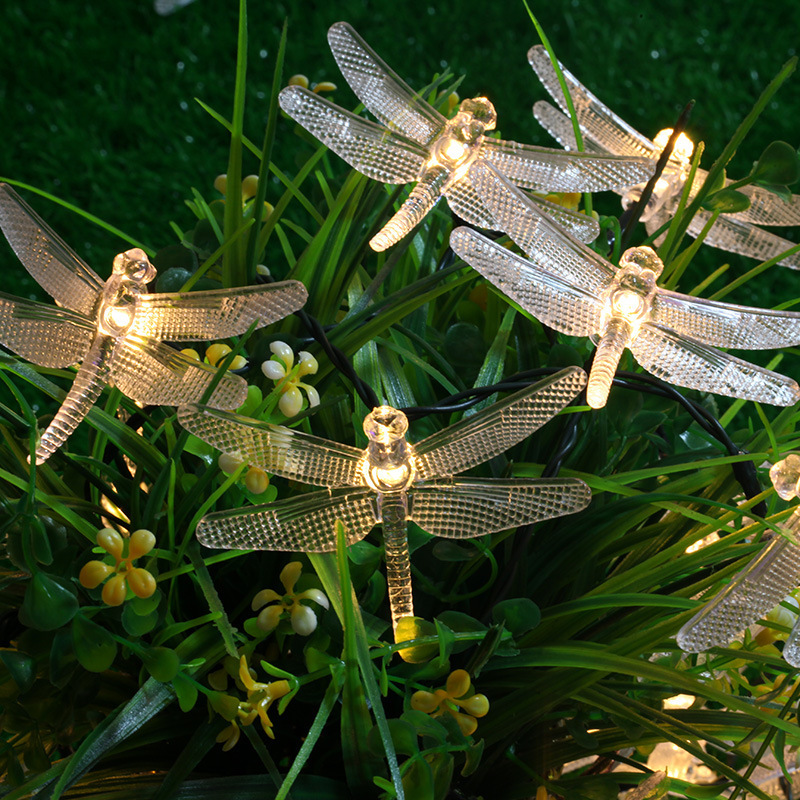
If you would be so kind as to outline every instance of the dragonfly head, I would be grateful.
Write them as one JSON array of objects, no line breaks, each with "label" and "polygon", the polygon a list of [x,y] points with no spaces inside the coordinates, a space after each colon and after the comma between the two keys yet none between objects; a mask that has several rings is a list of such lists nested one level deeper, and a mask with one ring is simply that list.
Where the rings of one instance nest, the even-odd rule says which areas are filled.
[{"label": "dragonfly head", "polygon": [[134,248],[117,255],[114,259],[113,266],[113,273],[135,283],[145,285],[154,279],[156,275],[156,269],[150,262],[144,251],[138,248]]},{"label": "dragonfly head", "polygon": [[400,491],[408,488],[414,477],[414,464],[410,446],[404,438],[408,428],[408,420],[404,413],[390,406],[375,407],[364,419],[363,427],[369,441],[364,464],[364,473],[366,481],[375,491],[382,492]]},{"label": "dragonfly head", "polygon": [[492,103],[485,96],[463,100],[456,115],[451,122],[454,130],[469,144],[473,144],[487,131],[495,130],[497,118],[496,111]]},{"label": "dragonfly head", "polygon": [[789,500],[798,496],[798,482],[800,479],[800,457],[796,454],[790,454],[784,459],[775,463],[771,468],[769,474],[775,490],[782,499]]}]

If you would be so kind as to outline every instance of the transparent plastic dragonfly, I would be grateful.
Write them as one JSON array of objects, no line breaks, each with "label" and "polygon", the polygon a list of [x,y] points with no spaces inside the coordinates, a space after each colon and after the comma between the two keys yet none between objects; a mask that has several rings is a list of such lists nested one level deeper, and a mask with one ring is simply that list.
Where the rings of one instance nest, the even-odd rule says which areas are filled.
[{"label": "transparent plastic dragonfly", "polygon": [[[0,227],[25,268],[56,301],[57,307],[0,293],[0,342],[27,360],[44,367],[59,368],[82,362],[74,382],[56,415],[42,435],[35,452],[36,462],[41,464],[62,445],[93,406],[105,384],[114,385],[126,395],[145,404],[175,405],[201,399],[218,370],[185,356],[159,340],[178,342],[221,338],[244,333],[255,321],[261,326],[277,320],[302,307],[308,295],[302,282],[290,281],[261,286],[183,293],[147,293],[145,286],[157,273],[142,249],[134,248],[114,257],[112,275],[104,282],[7,184],[0,184]],[[246,400],[247,384],[241,377],[225,373],[208,402],[216,406],[235,408]]]},{"label": "transparent plastic dragonfly", "polygon": [[[764,549],[709,603],[702,608],[677,634],[677,644],[686,652],[702,652],[712,647],[727,644],[739,633],[762,618],[779,603],[797,586],[800,575],[800,504],[791,516],[781,524],[787,536],[776,535]],[[786,501],[798,497],[800,473],[800,456],[792,454],[770,468],[770,478],[777,493]],[[800,618],[799,616],[783,648],[783,657],[791,666],[800,667]]]},{"label": "transparent plastic dragonfly", "polygon": [[369,444],[364,450],[224,412],[193,407],[180,408],[177,416],[186,429],[235,458],[281,476],[327,489],[267,505],[214,513],[203,518],[197,528],[198,539],[208,547],[322,552],[336,548],[335,522],[340,519],[347,527],[348,545],[363,539],[377,523],[383,525],[389,596],[393,625],[413,614],[406,522],[412,520],[432,535],[454,538],[469,538],[579,511],[588,505],[592,495],[587,485],[578,479],[509,479],[483,480],[453,477],[460,472],[495,457],[534,432],[574,399],[586,383],[586,374],[572,366],[412,445],[406,439],[408,420],[403,412],[388,406],[376,407],[363,421]]},{"label": "transparent plastic dragonfly", "polygon": [[[644,180],[653,173],[654,166],[648,159],[576,154],[487,137],[485,133],[496,128],[496,112],[491,102],[483,97],[463,100],[454,119],[448,120],[402,81],[348,24],[341,22],[330,27],[327,39],[342,73],[357,96],[379,122],[371,122],[331,103],[309,90],[295,86],[286,87],[278,96],[282,109],[349,164],[372,179],[394,184],[418,182],[398,211],[370,242],[374,250],[385,250],[412,230],[444,194],[454,212],[471,224],[491,228],[494,224],[484,204],[465,179],[467,168],[474,160],[489,160],[517,185],[541,191],[599,191]],[[579,238],[590,242],[599,231],[587,217],[547,203],[559,223],[570,226]]]},{"label": "transparent plastic dragonfly", "polygon": [[623,252],[619,269],[558,227],[489,165],[474,164],[469,176],[504,230],[531,259],[524,258],[468,228],[458,227],[451,235],[450,244],[453,250],[511,299],[553,329],[574,336],[591,336],[598,344],[587,388],[587,401],[594,409],[604,406],[620,358],[626,346],[644,369],[668,382],[689,388],[783,406],[800,402],[800,388],[795,381],[722,352],[715,347],[762,349],[788,346],[800,343],[800,313],[757,309],[702,299],[659,288],[656,283],[664,265],[650,247],[634,247]]},{"label": "transparent plastic dragonfly", "polygon": [[[783,253],[795,244],[755,226],[761,225],[784,226],[800,225],[800,197],[793,195],[790,204],[763,188],[751,185],[738,188],[750,198],[751,206],[744,211],[721,215],[706,235],[704,244],[764,261]],[[671,128],[661,131],[654,141],[647,139],[609,109],[568,71],[559,62],[571,96],[587,152],[644,157],[657,161],[672,132]],[[651,235],[674,215],[685,183],[689,176],[691,157],[695,145],[682,133],[641,218]],[[567,150],[576,150],[575,138],[565,99],[547,51],[540,45],[529,50],[528,59],[540,80],[562,111],[543,100],[534,105],[534,115],[543,127]],[[623,207],[627,208],[640,199],[644,183],[621,189]],[[696,238],[710,218],[710,212],[702,210],[695,215],[688,228],[688,233]],[[706,170],[697,169],[689,196],[691,200],[707,177]],[[786,267],[800,268],[800,253],[795,253],[777,262]]]}]

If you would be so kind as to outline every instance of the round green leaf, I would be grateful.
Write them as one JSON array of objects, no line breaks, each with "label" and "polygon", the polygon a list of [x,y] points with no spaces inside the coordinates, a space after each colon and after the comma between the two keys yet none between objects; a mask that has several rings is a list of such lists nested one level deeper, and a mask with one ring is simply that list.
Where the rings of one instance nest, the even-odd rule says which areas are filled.
[{"label": "round green leaf", "polygon": [[19,614],[21,624],[40,630],[54,630],[68,623],[75,615],[78,609],[78,600],[67,583],[61,578],[50,576],[42,572],[37,572],[32,578],[27,588]]},{"label": "round green leaf", "polygon": [[178,657],[174,650],[164,647],[156,647],[145,650],[141,655],[145,667],[152,677],[161,682],[167,682],[172,680],[178,672],[180,666],[180,662]]},{"label": "round green leaf", "polygon": [[131,603],[126,603],[123,609],[121,617],[122,623],[125,630],[131,636],[138,637],[148,633],[153,630],[158,620],[158,615],[157,610],[152,611],[148,614],[142,615],[135,611]]},{"label": "round green leaf", "polygon": [[733,189],[724,188],[706,197],[702,205],[706,210],[719,210],[724,213],[734,213],[743,211],[750,207],[750,200],[748,196],[743,193]]},{"label": "round green leaf", "polygon": [[[3,648],[0,652],[0,661],[16,686],[13,694],[27,691],[32,686],[36,676],[35,660],[29,655],[15,650]],[[6,694],[6,690],[5,681],[0,681],[0,686],[4,697]]]},{"label": "round green leaf", "polygon": [[173,680],[173,684],[181,710],[184,712],[190,711],[196,703],[198,695],[198,690],[194,684],[183,675],[177,673]]},{"label": "round green leaf", "polygon": [[541,613],[537,605],[528,598],[511,598],[496,604],[492,610],[493,619],[497,623],[503,622],[506,628],[516,635],[522,634],[536,627],[541,619]]},{"label": "round green leaf", "polygon": [[72,628],[74,652],[80,664],[86,669],[92,672],[102,672],[109,668],[113,662],[117,651],[117,645],[111,634],[99,625],[87,619],[80,614],[73,618]]},{"label": "round green leaf", "polygon": [[760,183],[778,184],[787,185],[796,182],[800,177],[800,160],[796,151],[790,144],[782,141],[774,141],[768,145],[762,153],[751,174],[752,178]]},{"label": "round green leaf", "polygon": [[179,292],[192,274],[189,270],[182,267],[174,267],[164,271],[158,275],[156,282],[156,291],[162,293]]}]

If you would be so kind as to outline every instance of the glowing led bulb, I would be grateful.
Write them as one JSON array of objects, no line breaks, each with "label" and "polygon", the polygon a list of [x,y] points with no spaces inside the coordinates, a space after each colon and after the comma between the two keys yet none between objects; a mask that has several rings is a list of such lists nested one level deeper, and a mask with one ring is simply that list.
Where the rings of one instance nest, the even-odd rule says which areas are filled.
[{"label": "glowing led bulb", "polygon": [[[134,248],[115,256],[111,275],[105,282],[83,262],[9,186],[0,183],[0,227],[28,271],[57,302],[60,308],[7,296],[0,297],[0,341],[22,357],[45,367],[65,367],[81,361],[75,380],[57,414],[42,435],[34,456],[40,464],[61,446],[88,413],[106,383],[112,383],[126,395],[145,404],[172,404],[202,399],[217,371],[162,344],[161,340],[178,342],[226,337],[243,333],[254,323],[260,326],[281,318],[302,306],[307,296],[303,284],[293,281],[240,289],[164,294],[148,294],[145,284],[153,280],[157,272],[142,249]],[[248,384],[238,376],[224,375],[208,402],[226,408],[235,408],[245,400]]]},{"label": "glowing led bulb", "polygon": [[[750,207],[740,212],[722,214],[705,234],[704,244],[764,261],[783,254],[794,244],[758,227],[762,225],[800,225],[800,196],[794,194],[789,203],[760,186],[746,185],[737,188],[750,199]],[[639,133],[614,113],[560,64],[571,97],[586,149],[596,153],[646,157],[656,163],[673,130],[661,130],[653,142]],[[674,215],[689,172],[694,146],[690,138],[681,133],[665,168],[640,218],[651,235]],[[540,80],[561,110],[544,101],[535,103],[533,114],[546,130],[567,150],[576,150],[575,136],[564,95],[549,56],[543,47],[537,46],[528,51],[528,59]],[[623,196],[623,207],[628,208],[640,199],[644,183],[614,190]],[[700,210],[689,223],[688,233],[696,238],[710,220],[711,212]],[[699,168],[689,191],[689,202],[695,197],[709,173]],[[800,269],[800,252],[781,258],[778,264]]]},{"label": "glowing led bulb", "polygon": [[477,162],[471,165],[468,179],[484,199],[500,225],[532,260],[519,256],[468,228],[458,228],[451,234],[450,245],[458,255],[530,313],[555,330],[574,336],[592,336],[598,343],[587,389],[587,401],[593,409],[604,406],[621,356],[627,347],[642,367],[667,382],[694,389],[784,406],[800,401],[800,386],[793,380],[726,354],[715,347],[758,349],[782,347],[800,343],[800,313],[765,310],[706,300],[658,288],[657,282],[664,265],[650,247],[633,247],[623,253],[618,268],[553,224],[520,192],[489,165]]},{"label": "glowing led bulb", "polygon": [[590,501],[589,487],[577,479],[510,480],[482,481],[453,476],[499,454],[537,429],[573,399],[586,383],[585,372],[573,366],[413,445],[405,441],[409,422],[403,412],[386,405],[376,408],[363,420],[369,444],[361,450],[223,412],[188,407],[179,409],[178,418],[188,430],[219,448],[274,474],[328,488],[290,501],[208,515],[197,527],[199,541],[211,547],[323,552],[335,549],[335,522],[340,519],[347,528],[348,544],[361,540],[378,522],[383,525],[388,591],[393,624],[413,613],[406,525],[409,519],[433,535],[465,539],[577,511]]},{"label": "glowing led bulb", "polygon": [[[283,110],[357,170],[374,179],[387,183],[417,183],[399,210],[369,242],[374,250],[385,250],[411,231],[428,213],[441,196],[445,196],[454,212],[474,226],[496,227],[481,198],[473,193],[464,179],[470,162],[482,159],[496,164],[515,184],[542,192],[594,191],[629,185],[647,179],[654,167],[645,159],[578,153],[573,154],[484,136],[496,126],[497,116],[493,105],[485,96],[463,100],[453,118],[448,120],[403,82],[347,23],[334,23],[328,33],[329,44],[341,70],[356,95],[378,120],[376,124],[353,114],[301,86],[289,86],[280,93],[279,101]],[[599,229],[583,215],[578,215],[541,200],[559,220],[587,242],[596,237]]]},{"label": "glowing led bulb", "polygon": [[[714,646],[727,644],[740,632],[764,617],[796,587],[800,576],[800,545],[794,543],[800,535],[800,507],[796,506],[793,515],[780,525],[788,536],[776,535],[762,551],[712,600],[701,609],[677,634],[678,645],[688,652],[701,652]],[[798,497],[798,480],[800,476],[800,456],[791,454],[770,468],[770,478],[777,493],[786,500]],[[800,666],[800,618],[799,616],[783,648],[783,658],[793,666]]]}]

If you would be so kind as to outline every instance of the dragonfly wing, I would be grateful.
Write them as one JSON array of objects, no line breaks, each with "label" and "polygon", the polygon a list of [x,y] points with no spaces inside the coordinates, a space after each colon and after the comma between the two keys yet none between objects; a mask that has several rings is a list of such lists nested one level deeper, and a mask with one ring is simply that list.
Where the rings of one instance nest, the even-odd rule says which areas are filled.
[{"label": "dragonfly wing", "polygon": [[[571,118],[546,101],[537,101],[532,108],[534,116],[550,135],[566,150],[575,151],[577,146]],[[599,154],[613,154],[599,144],[582,125],[581,129],[584,151]]]},{"label": "dragonfly wing", "polygon": [[178,410],[178,419],[185,428],[218,449],[246,463],[256,465],[273,474],[315,485],[328,487],[359,486],[364,484],[361,466],[363,452],[359,449],[317,437],[292,429],[262,422],[228,412],[196,406],[184,406]]},{"label": "dragonfly wing", "polygon": [[800,343],[800,313],[752,308],[698,298],[660,289],[654,298],[652,306],[652,320],[677,332],[691,337],[709,345],[742,349],[764,349],[784,347]]},{"label": "dragonfly wing", "polygon": [[[784,201],[781,197],[759,186],[749,185],[737,189],[749,197],[751,203],[750,208],[725,216],[740,221],[760,225],[774,225],[789,226],[800,225],[800,196],[792,195],[789,202]],[[726,184],[732,182],[727,179]]]},{"label": "dragonfly wing", "polygon": [[427,145],[443,129],[446,119],[415,92],[384,62],[349,24],[340,22],[331,26],[328,32],[328,43],[342,73],[354,92],[369,111],[381,122],[391,130],[399,132],[422,145]]},{"label": "dragonfly wing", "polygon": [[[717,248],[763,261],[779,256],[796,244],[746,222],[742,222],[731,215],[721,215],[706,235],[704,243]],[[710,215],[708,211],[699,211],[690,223],[687,232],[694,237],[698,236]],[[779,265],[800,269],[800,253],[795,253],[779,261]]]},{"label": "dragonfly wing", "polygon": [[0,226],[14,251],[27,270],[45,290],[61,305],[88,316],[93,312],[104,283],[98,276],[44,221],[9,185],[0,182]]},{"label": "dragonfly wing", "polygon": [[405,183],[417,180],[427,159],[427,152],[415,141],[347,111],[312,92],[301,87],[291,86],[282,90],[278,99],[283,110],[350,165],[370,178],[386,183]]},{"label": "dragonfly wing", "polygon": [[83,360],[92,343],[96,332],[95,325],[83,315],[71,310],[13,297],[0,292],[0,342],[13,351],[27,360],[44,367],[58,368],[68,366]]},{"label": "dragonfly wing", "polygon": [[800,388],[794,380],[744,361],[691,338],[682,336],[658,324],[649,322],[642,325],[638,335],[630,344],[630,348],[637,362],[645,369],[661,379],[679,386],[765,403],[782,406],[792,405],[800,400]]},{"label": "dragonfly wing", "polygon": [[600,226],[596,220],[584,213],[572,210],[534,194],[526,194],[532,203],[544,214],[549,216],[561,227],[565,229],[573,237],[584,243],[592,243],[600,233]]},{"label": "dragonfly wing", "polygon": [[553,329],[573,336],[588,336],[597,333],[601,327],[604,304],[597,294],[574,285],[561,277],[541,268],[535,263],[515,253],[466,227],[459,227],[450,235],[450,245],[454,252],[506,295],[527,311]]},{"label": "dragonfly wing", "polygon": [[595,294],[605,290],[613,279],[616,271],[607,261],[582,243],[577,241],[541,212],[540,208],[493,167],[484,163],[475,163],[470,167],[469,180],[490,211],[499,228],[507,233],[538,266],[574,285]]},{"label": "dragonfly wing", "polygon": [[[126,395],[147,405],[177,405],[200,401],[217,372],[217,369],[188,357],[156,340],[129,334],[117,342],[111,366],[111,373],[114,384]],[[247,383],[240,377],[226,372],[207,403],[227,408],[236,408],[246,400]]]},{"label": "dragonfly wing", "polygon": [[[609,109],[559,62],[559,66],[566,81],[579,123],[587,132],[597,145],[607,152],[627,156],[641,156],[655,160],[660,154],[654,143],[642,135]],[[570,113],[549,55],[543,46],[539,45],[529,49],[528,60],[545,88],[565,114]]]},{"label": "dragonfly wing", "polygon": [[776,536],[718,595],[680,629],[677,635],[677,644],[686,652],[702,652],[714,646],[727,644],[739,633],[762,618],[796,587],[800,573],[800,547],[781,536]]},{"label": "dragonfly wing", "polygon": [[285,281],[265,285],[182,293],[158,294],[145,294],[140,297],[134,320],[133,331],[137,334],[167,341],[183,341],[224,338],[243,333],[255,322],[261,327],[283,318],[302,307],[308,296],[304,285],[297,281]]},{"label": "dragonfly wing", "polygon": [[196,532],[198,540],[207,547],[233,549],[321,552],[335,551],[336,547],[335,525],[337,520],[342,521],[347,529],[347,545],[362,540],[376,524],[374,492],[369,488],[351,489],[315,492],[270,504],[214,513],[205,516],[198,525]]},{"label": "dragonfly wing", "polygon": [[414,446],[418,479],[422,481],[455,474],[500,454],[529,435],[548,421],[573,400],[585,386],[587,378],[583,370],[577,367],[570,367],[510,395],[505,399],[426,438]]},{"label": "dragonfly wing", "polygon": [[586,152],[569,152],[485,137],[478,156],[491,162],[514,183],[523,187],[543,191],[590,192],[608,190],[639,183],[646,180],[653,174],[655,165],[653,160],[648,158],[608,155]]},{"label": "dragonfly wing", "polygon": [[591,499],[591,490],[582,480],[566,478],[559,479],[520,480],[516,479],[487,481],[464,479],[434,481],[414,488],[411,494],[410,518],[424,530],[436,536],[461,539],[479,536],[577,512],[587,507]]}]

